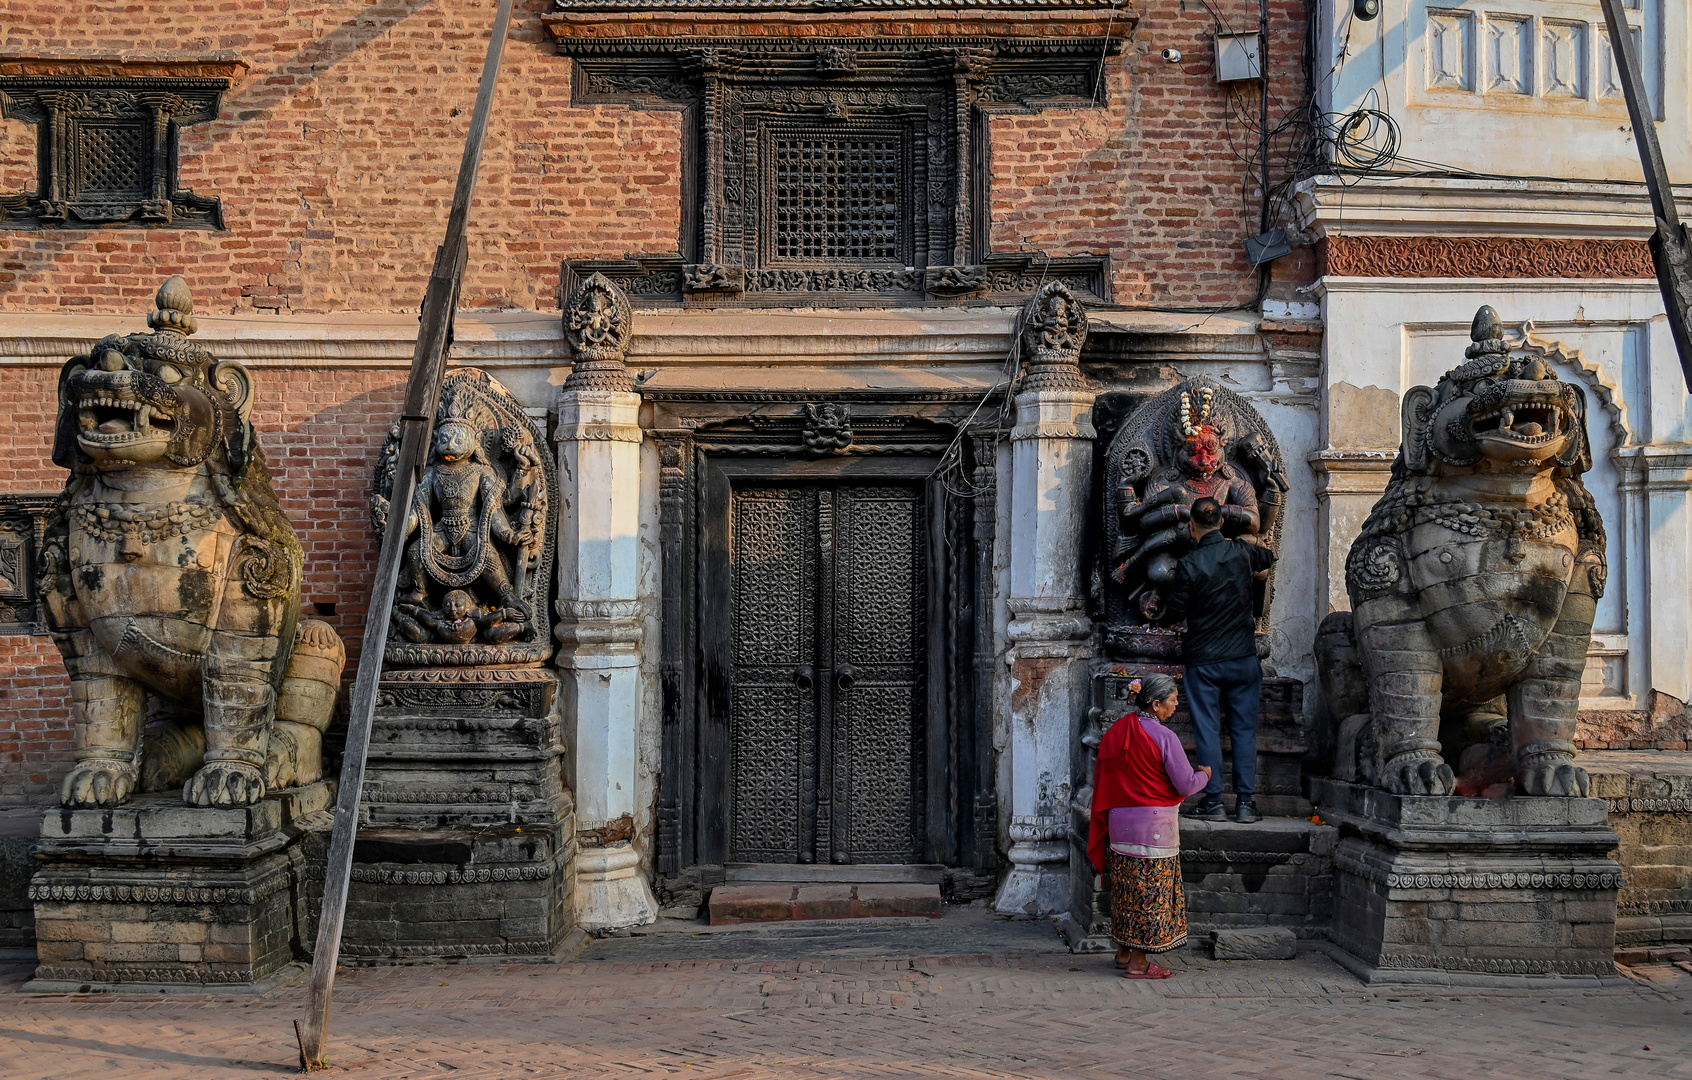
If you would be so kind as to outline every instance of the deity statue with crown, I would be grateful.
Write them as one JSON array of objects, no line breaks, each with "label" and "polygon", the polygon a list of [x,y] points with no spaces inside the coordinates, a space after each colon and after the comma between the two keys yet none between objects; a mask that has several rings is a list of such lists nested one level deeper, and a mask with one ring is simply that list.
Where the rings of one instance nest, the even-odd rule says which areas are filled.
[{"label": "deity statue with crown", "polygon": [[[1194,547],[1189,525],[1191,506],[1202,497],[1216,500],[1223,508],[1223,533],[1277,550],[1286,477],[1278,445],[1266,422],[1246,400],[1206,376],[1185,381],[1142,404],[1130,414],[1111,443],[1105,466],[1103,579],[1108,649],[1117,656],[1176,657],[1179,653],[1178,628],[1171,626],[1166,607],[1179,560]],[[1260,614],[1267,611],[1270,580],[1259,581]],[[1265,651],[1267,626],[1260,622],[1259,652]]]},{"label": "deity statue with crown", "polygon": [[376,528],[403,527],[408,538],[392,615],[387,661],[405,667],[534,663],[545,659],[552,649],[547,592],[551,574],[549,537],[557,498],[555,469],[542,446],[543,436],[511,393],[482,370],[461,368],[445,380],[430,456],[408,515],[393,515],[389,503],[399,436],[391,432],[378,467],[371,508]]}]

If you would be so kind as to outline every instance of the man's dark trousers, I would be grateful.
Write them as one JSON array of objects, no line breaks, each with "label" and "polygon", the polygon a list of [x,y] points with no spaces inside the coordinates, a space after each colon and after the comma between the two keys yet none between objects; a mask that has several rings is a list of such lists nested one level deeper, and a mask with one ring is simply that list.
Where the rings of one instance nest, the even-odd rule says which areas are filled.
[{"label": "man's dark trousers", "polygon": [[1223,788],[1223,757],[1220,738],[1225,719],[1231,743],[1233,790],[1240,799],[1250,800],[1255,793],[1256,739],[1262,681],[1261,665],[1255,654],[1232,660],[1186,667],[1184,680],[1188,706],[1193,720],[1198,763],[1210,766],[1213,772],[1205,789],[1204,802],[1219,802]]}]

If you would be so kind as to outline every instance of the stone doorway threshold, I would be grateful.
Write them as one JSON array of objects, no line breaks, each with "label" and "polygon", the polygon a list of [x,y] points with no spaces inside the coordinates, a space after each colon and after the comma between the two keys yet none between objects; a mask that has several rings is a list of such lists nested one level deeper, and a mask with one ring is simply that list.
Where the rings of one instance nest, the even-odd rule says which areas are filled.
[{"label": "stone doorway threshold", "polygon": [[712,891],[707,909],[712,926],[748,923],[876,918],[943,917],[940,887],[945,867],[937,865],[821,865],[740,863],[725,865],[725,883]]}]

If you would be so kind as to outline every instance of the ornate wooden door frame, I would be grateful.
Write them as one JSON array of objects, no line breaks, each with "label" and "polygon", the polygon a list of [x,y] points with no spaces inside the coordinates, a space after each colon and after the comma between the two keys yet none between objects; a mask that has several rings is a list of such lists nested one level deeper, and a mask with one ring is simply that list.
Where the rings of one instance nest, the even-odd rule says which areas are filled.
[{"label": "ornate wooden door frame", "polygon": [[700,640],[702,605],[727,602],[727,497],[733,481],[915,481],[924,487],[928,565],[928,679],[924,738],[926,861],[991,869],[997,863],[992,730],[992,553],[995,522],[994,432],[972,428],[960,442],[961,469],[938,477],[936,470],[976,406],[980,393],[855,391],[834,393],[647,390],[643,422],[660,458],[662,764],[659,792],[657,869],[669,877],[690,866],[721,864],[727,858],[727,809],[720,786],[701,784],[701,776],[721,775],[727,766],[728,657],[721,641]]}]

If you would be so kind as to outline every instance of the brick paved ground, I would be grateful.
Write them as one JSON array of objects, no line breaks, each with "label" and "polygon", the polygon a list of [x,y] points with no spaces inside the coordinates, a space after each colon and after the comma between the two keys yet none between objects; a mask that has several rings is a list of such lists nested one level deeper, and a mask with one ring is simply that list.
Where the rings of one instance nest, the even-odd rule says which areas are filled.
[{"label": "brick paved ground", "polygon": [[[952,910],[939,922],[711,929],[668,923],[659,933],[593,943],[570,963],[532,967],[481,965],[348,969],[338,983],[332,1047],[335,1073],[367,1078],[571,1076],[742,1078],[1020,1077],[1428,1080],[1477,1077],[1692,1077],[1692,974],[1670,964],[1635,969],[1635,982],[1611,988],[1406,990],[1364,987],[1319,954],[1284,962],[1217,964],[1191,952],[1173,960],[1181,975],[1165,983],[1132,983],[1113,977],[1108,956],[1071,957],[1042,923],[1002,923],[979,911]],[[291,1029],[304,995],[293,985],[261,998],[30,996],[15,993],[28,968],[0,968],[0,1076],[33,1078],[190,1076],[208,1078],[283,1075],[298,1061]]]}]

